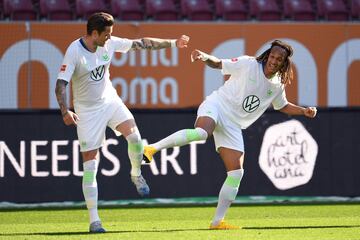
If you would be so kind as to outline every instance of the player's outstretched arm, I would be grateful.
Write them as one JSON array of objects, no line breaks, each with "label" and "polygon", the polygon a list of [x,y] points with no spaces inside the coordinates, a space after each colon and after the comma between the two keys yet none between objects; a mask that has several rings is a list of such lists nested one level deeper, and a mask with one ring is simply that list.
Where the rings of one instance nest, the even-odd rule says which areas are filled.
[{"label": "player's outstretched arm", "polygon": [[77,125],[76,121],[80,120],[79,119],[77,115],[75,113],[68,109],[66,99],[66,87],[68,83],[68,82],[61,79],[58,79],[56,83],[55,93],[60,108],[64,123],[67,125]]},{"label": "player's outstretched arm", "polygon": [[216,57],[208,54],[199,50],[195,49],[191,54],[191,60],[192,62],[200,60],[204,62],[207,65],[212,68],[218,69],[222,69],[222,61]]},{"label": "player's outstretched arm", "polygon": [[176,47],[181,48],[186,48],[188,43],[190,39],[188,36],[184,35],[183,34],[180,38],[176,39],[167,39],[153,38],[147,37],[133,40],[133,43],[131,49],[134,50],[139,50],[143,49],[152,50],[156,50],[164,48]]},{"label": "player's outstretched arm", "polygon": [[281,112],[290,115],[303,115],[310,118],[314,118],[316,116],[317,112],[317,111],[316,107],[306,107],[306,108],[290,103],[289,102],[286,106],[279,110]]}]

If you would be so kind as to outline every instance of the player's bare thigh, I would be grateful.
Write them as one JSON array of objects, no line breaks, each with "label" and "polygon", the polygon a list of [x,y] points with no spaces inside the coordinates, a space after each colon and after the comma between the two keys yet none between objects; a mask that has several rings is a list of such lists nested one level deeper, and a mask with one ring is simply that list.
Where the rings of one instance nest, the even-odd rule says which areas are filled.
[{"label": "player's bare thigh", "polygon": [[216,125],[215,121],[211,118],[206,116],[201,116],[199,117],[198,117],[195,123],[195,128],[199,128],[197,127],[204,129],[207,133],[209,138],[211,136],[216,126]]},{"label": "player's bare thigh", "polygon": [[221,157],[224,163],[225,167],[227,171],[230,171],[238,169],[243,168],[244,156],[243,152],[232,149],[227,148],[223,147],[220,147],[218,150]]},{"label": "player's bare thigh", "polygon": [[117,124],[116,130],[120,132],[125,138],[129,135],[137,131],[137,127],[136,123],[134,119],[129,119],[123,122],[118,125]]}]

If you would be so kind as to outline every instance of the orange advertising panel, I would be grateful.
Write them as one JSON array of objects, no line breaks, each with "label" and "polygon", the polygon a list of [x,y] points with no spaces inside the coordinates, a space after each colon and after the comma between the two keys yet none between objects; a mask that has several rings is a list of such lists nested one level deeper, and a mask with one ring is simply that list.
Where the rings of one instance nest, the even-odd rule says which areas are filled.
[{"label": "orange advertising panel", "polygon": [[[144,37],[176,38],[183,34],[191,37],[188,49],[179,49],[175,48],[155,51],[131,51],[126,54],[117,54],[112,60],[110,71],[112,81],[123,101],[131,108],[178,108],[197,107],[206,96],[223,84],[223,77],[220,71],[212,69],[199,62],[191,63],[190,54],[193,49],[198,49],[221,58],[230,58],[242,55],[258,55],[267,48],[273,39],[281,39],[293,46],[295,52],[293,59],[296,76],[291,85],[287,86],[287,94],[288,100],[299,104],[332,107],[360,106],[360,60],[360,24],[345,23],[337,24],[312,24],[280,23],[212,24],[199,23],[195,24],[173,23],[155,24],[151,23],[127,24],[117,23],[114,27],[113,35],[132,39]],[[1,70],[0,83],[0,108],[5,109],[28,108],[58,108],[54,92],[57,75],[67,46],[74,40],[84,35],[86,31],[86,23],[12,23],[0,25],[1,32],[0,41]]]}]

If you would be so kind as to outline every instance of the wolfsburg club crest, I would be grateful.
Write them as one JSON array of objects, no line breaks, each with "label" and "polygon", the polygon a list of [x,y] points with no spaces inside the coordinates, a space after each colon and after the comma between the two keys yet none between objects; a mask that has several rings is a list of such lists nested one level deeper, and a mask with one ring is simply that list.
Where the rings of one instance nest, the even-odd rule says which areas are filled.
[{"label": "wolfsburg club crest", "polygon": [[90,75],[92,80],[93,79],[95,81],[99,81],[103,79],[105,72],[105,66],[103,65],[101,66],[100,66],[96,68],[92,71],[91,71]]}]

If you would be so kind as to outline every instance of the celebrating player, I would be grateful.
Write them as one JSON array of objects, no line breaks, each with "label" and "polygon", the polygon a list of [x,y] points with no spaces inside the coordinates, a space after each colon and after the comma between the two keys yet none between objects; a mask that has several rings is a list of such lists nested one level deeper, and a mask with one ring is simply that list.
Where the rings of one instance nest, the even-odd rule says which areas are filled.
[{"label": "celebrating player", "polygon": [[292,80],[293,76],[290,57],[294,54],[292,47],[282,41],[276,40],[271,43],[271,47],[264,52],[259,57],[243,56],[231,59],[220,59],[195,49],[191,54],[192,61],[200,60],[210,67],[222,70],[223,75],[232,75],[221,87],[206,98],[199,107],[194,129],[185,129],[178,131],[163,139],[144,148],[144,159],[151,161],[154,154],[162,149],[177,146],[182,146],[193,141],[205,140],[213,134],[216,149],[223,161],[227,172],[227,177],[221,188],[215,215],[210,225],[210,229],[237,229],[237,226],[233,226],[225,222],[224,218],[227,210],[236,197],[244,171],[243,167],[244,155],[244,147],[242,129],[246,129],[262,115],[271,103],[274,109],[289,115],[304,115],[310,118],[314,118],[317,111],[315,107],[301,107],[286,101],[285,86]]},{"label": "celebrating player", "polygon": [[[141,164],[143,153],[143,146],[141,137],[133,116],[119,97],[109,78],[109,68],[114,52],[121,52],[125,53],[131,50],[147,49],[154,50],[173,47],[186,48],[190,37],[184,35],[177,39],[142,38],[133,40],[111,36],[114,22],[113,16],[102,12],[91,15],[87,23],[87,34],[71,43],[67,50],[59,73],[55,91],[62,115],[63,120],[66,125],[76,125],[77,133],[82,154],[84,171],[82,185],[83,192],[90,217],[90,232],[97,233],[105,232],[100,220],[97,209],[98,191],[96,177],[99,159],[99,150],[105,139],[105,130],[108,125],[118,136],[122,134],[128,142],[128,153],[131,163],[131,179],[140,195],[144,196],[149,194],[149,188],[141,173]],[[75,112],[69,110],[66,101],[66,87],[72,78],[73,100]]]}]

